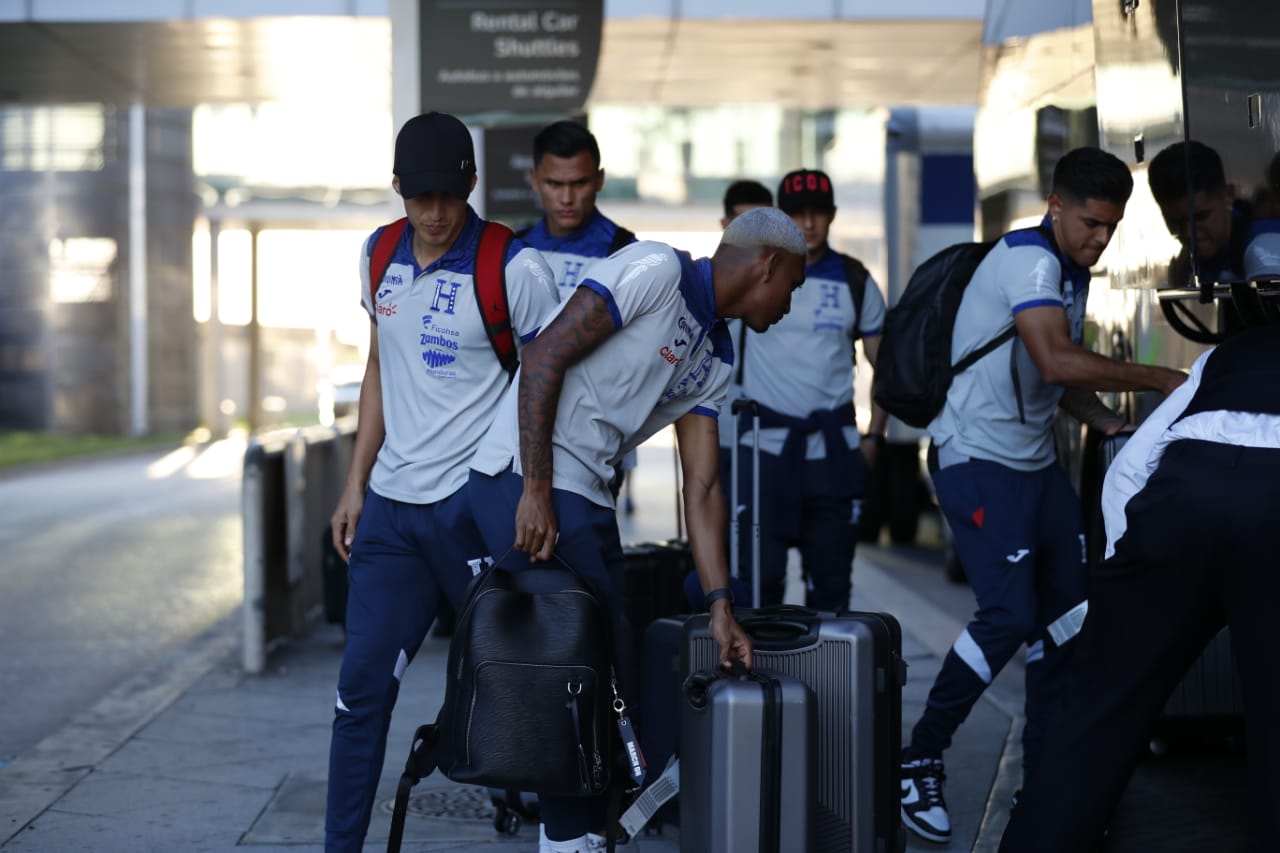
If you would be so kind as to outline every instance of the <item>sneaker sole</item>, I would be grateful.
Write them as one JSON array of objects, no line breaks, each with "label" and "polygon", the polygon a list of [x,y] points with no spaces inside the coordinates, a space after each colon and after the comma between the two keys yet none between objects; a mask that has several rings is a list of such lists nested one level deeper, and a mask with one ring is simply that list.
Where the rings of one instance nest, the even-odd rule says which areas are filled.
[{"label": "sneaker sole", "polygon": [[949,843],[951,836],[950,832],[945,834],[941,834],[933,830],[928,830],[921,827],[911,820],[905,807],[900,809],[903,825],[909,830],[920,837],[928,841],[941,844]]}]

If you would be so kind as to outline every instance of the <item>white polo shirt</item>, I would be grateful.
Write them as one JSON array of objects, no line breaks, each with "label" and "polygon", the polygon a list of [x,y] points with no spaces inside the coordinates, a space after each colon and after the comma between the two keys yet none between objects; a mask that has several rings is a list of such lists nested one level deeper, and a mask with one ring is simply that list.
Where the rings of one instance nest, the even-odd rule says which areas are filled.
[{"label": "white polo shirt", "polygon": [[[1020,339],[1015,336],[954,377],[941,413],[930,423],[927,430],[937,445],[964,456],[997,462],[1019,470],[1037,470],[1055,462],[1052,420],[1064,388],[1045,382]],[[1070,339],[1078,345],[1082,340],[1090,272],[1062,259],[1041,230],[1029,229],[1007,233],[980,263],[964,293],[953,328],[952,364],[1012,326],[1017,312],[1046,304],[1063,308],[1067,315]],[[1016,359],[1025,423],[1020,420],[1010,361]]]},{"label": "white polo shirt", "polygon": [[[475,259],[483,222],[469,207],[468,220],[449,251],[425,269],[419,268],[412,253],[412,229],[407,228],[375,294],[369,287],[369,255],[379,231],[370,236],[361,255],[362,304],[377,326],[385,439],[371,471],[370,488],[383,497],[415,504],[433,503],[451,495],[466,482],[471,457],[489,425],[508,383],[508,374],[499,361],[486,334],[474,290]],[[518,346],[536,335],[540,322],[558,303],[555,282],[540,253],[513,239],[508,251],[505,272],[511,322]]]},{"label": "white polo shirt", "polygon": [[[593,265],[580,287],[589,288],[605,300],[617,331],[589,355],[566,371],[553,430],[553,487],[576,493],[599,505],[613,508],[614,502],[608,486],[613,467],[624,454],[690,411],[718,418],[731,372],[733,352],[724,323],[716,317],[710,259],[695,260],[665,244],[645,241],[632,244]],[[472,468],[493,476],[511,467],[520,474],[517,403],[519,379],[517,375],[472,463]],[[563,304],[542,324],[549,327]]]},{"label": "white polo shirt", "polygon": [[[787,416],[803,418],[816,411],[828,411],[844,407],[852,411],[854,368],[854,338],[880,335],[884,322],[885,302],[874,279],[868,274],[861,307],[855,312],[846,273],[844,255],[829,248],[817,262],[807,266],[805,282],[793,293],[790,312],[763,334],[747,330],[742,354],[744,379],[740,395]],[[760,451],[780,455],[788,430],[779,428],[761,430]],[[824,436],[820,431],[807,436],[806,459],[821,459],[827,456]],[[856,448],[859,442],[856,425],[842,429],[847,444]],[[744,446],[749,446],[751,439],[748,431],[741,439]],[[735,330],[733,340],[740,340]]]}]

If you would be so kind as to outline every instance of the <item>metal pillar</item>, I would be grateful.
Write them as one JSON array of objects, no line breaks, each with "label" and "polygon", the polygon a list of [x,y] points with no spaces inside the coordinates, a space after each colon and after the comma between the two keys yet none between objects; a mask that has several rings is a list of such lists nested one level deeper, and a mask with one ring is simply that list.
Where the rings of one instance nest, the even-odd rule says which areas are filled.
[{"label": "metal pillar", "polygon": [[147,213],[146,200],[146,157],[145,106],[135,102],[129,109],[128,184],[129,296],[130,382],[130,433],[137,437],[149,432],[148,411],[148,381],[149,377],[148,348]]},{"label": "metal pillar", "polygon": [[249,364],[247,413],[249,430],[251,434],[257,431],[262,425],[262,363],[259,315],[259,243],[261,223],[256,222],[248,224],[251,243],[250,263],[251,267],[251,314],[248,326]]}]

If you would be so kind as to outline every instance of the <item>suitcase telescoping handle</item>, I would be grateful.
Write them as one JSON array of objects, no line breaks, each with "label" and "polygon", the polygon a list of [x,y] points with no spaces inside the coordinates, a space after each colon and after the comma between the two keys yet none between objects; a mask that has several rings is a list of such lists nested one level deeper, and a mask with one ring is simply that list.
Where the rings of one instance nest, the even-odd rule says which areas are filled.
[{"label": "suitcase telescoping handle", "polygon": [[759,502],[759,447],[760,425],[759,404],[754,400],[740,397],[731,402],[731,412],[734,422],[733,439],[731,447],[731,480],[732,498],[730,502],[732,509],[730,524],[731,573],[735,578],[740,575],[739,537],[740,525],[739,487],[738,483],[739,471],[738,458],[740,439],[737,423],[740,412],[749,411],[752,416],[753,450],[752,461],[751,529],[752,595],[751,606],[758,607],[761,600]]}]

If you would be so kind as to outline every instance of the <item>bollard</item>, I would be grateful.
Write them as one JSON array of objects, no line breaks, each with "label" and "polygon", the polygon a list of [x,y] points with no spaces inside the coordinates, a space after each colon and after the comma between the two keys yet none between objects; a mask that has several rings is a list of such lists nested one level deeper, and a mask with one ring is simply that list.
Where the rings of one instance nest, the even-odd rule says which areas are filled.
[{"label": "bollard", "polygon": [[264,433],[252,438],[245,452],[242,485],[242,518],[244,563],[243,666],[248,673],[262,673],[272,646],[303,631],[324,616],[324,566],[320,538],[338,499],[349,466],[356,427],[354,418],[347,418],[330,427],[313,427]]}]

